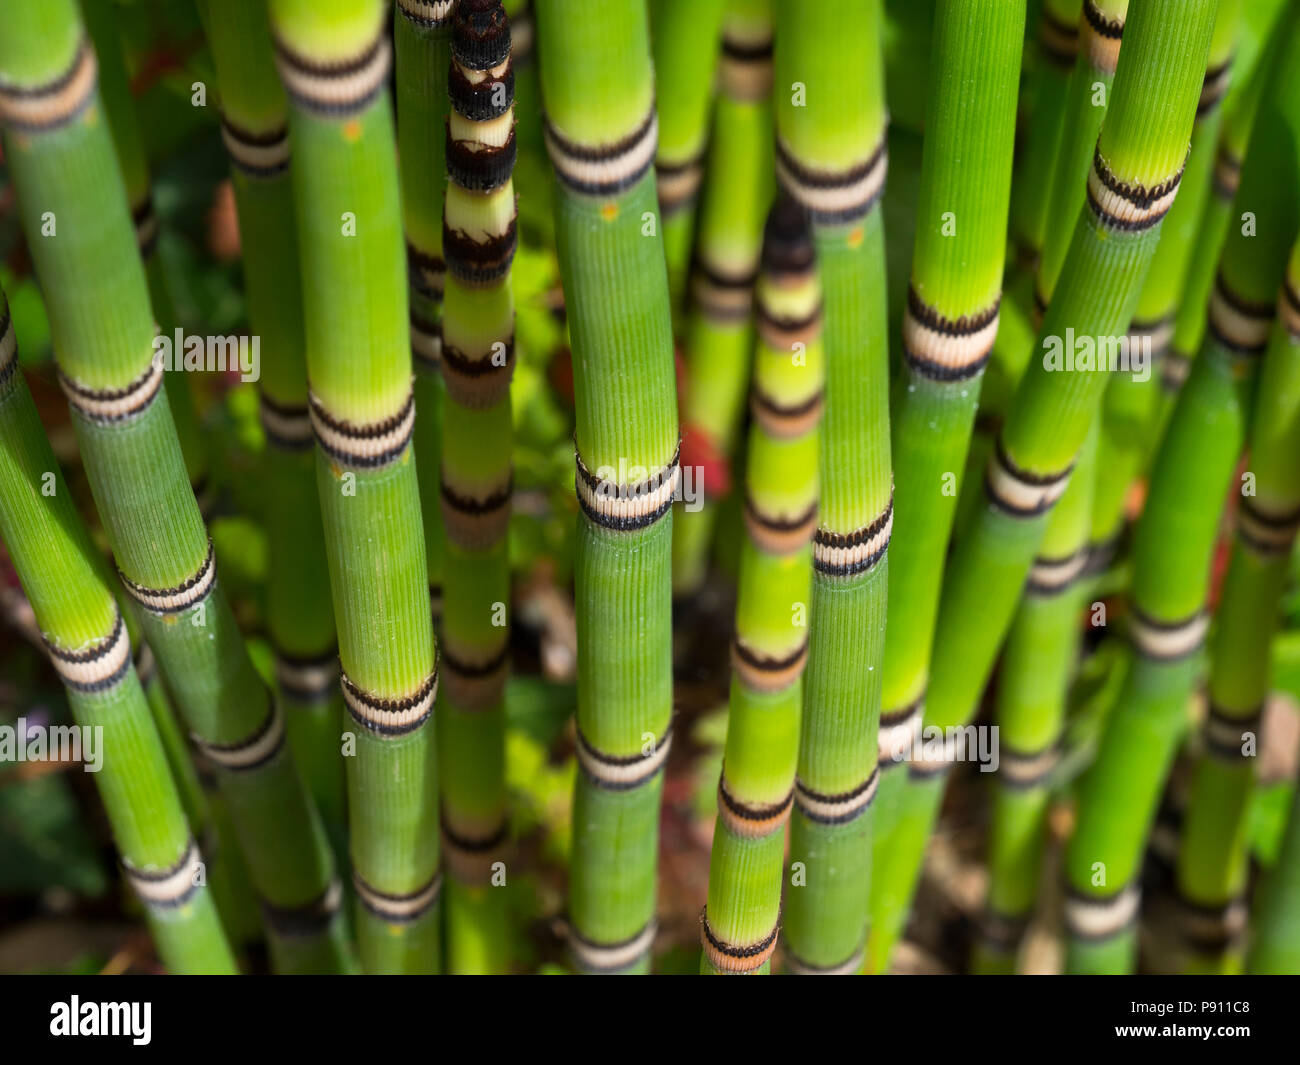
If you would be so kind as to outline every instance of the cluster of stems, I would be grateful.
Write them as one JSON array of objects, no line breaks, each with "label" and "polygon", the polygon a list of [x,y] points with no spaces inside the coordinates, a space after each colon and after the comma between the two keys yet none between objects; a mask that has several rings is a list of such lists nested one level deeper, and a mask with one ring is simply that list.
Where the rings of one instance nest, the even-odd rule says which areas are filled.
[{"label": "cluster of stems", "polygon": [[[801,973],[857,972],[864,957],[872,805],[878,782],[876,735],[878,729],[889,544],[893,519],[888,422],[888,358],[884,237],[881,203],[887,165],[881,2],[851,5],[826,0],[804,3],[782,0],[776,8],[777,172],[784,187],[810,214],[824,298],[825,402],[818,461],[821,474],[810,614],[810,640],[791,831],[791,885],[786,904],[786,968]],[[834,40],[842,62],[827,64],[827,47]]]},{"label": "cluster of stems", "polygon": [[438,681],[412,435],[414,422],[406,276],[392,120],[387,88],[391,56],[383,0],[274,0],[269,10],[277,64],[290,104],[289,125],[295,157],[291,171],[303,305],[310,423],[316,444],[316,476],[341,663],[341,688],[348,715],[340,746],[346,767],[349,832],[360,961],[366,972],[433,972],[440,962],[440,887],[434,710]]},{"label": "cluster of stems", "polygon": [[[1187,724],[1187,711],[1209,623],[1209,584],[1222,507],[1247,440],[1254,383],[1275,316],[1276,297],[1300,220],[1293,190],[1275,181],[1278,172],[1300,173],[1296,148],[1300,117],[1300,11],[1289,23],[1283,63],[1265,91],[1265,103],[1242,170],[1236,207],[1259,213],[1258,236],[1246,225],[1228,231],[1209,306],[1205,340],[1175,406],[1152,467],[1147,498],[1134,537],[1129,629],[1134,656],[1094,761],[1080,786],[1078,820],[1067,854],[1069,969],[1078,972],[1123,972],[1135,965],[1140,863],[1170,765]],[[1204,898],[1210,884],[1186,881],[1194,869],[1195,857],[1180,863],[1185,883],[1194,894],[1186,908],[1186,930],[1194,945],[1227,942],[1238,919],[1231,860],[1220,861],[1209,877],[1218,880],[1216,901]],[[1260,709],[1247,690],[1236,690],[1221,668],[1212,682],[1205,741],[1221,752],[1249,758],[1250,716]],[[1230,625],[1221,631],[1239,659],[1242,640],[1250,641],[1231,599],[1242,592],[1229,588]],[[1247,494],[1244,480],[1239,516],[1249,525],[1255,498]],[[1259,614],[1255,624],[1271,624],[1271,617]],[[1212,701],[1220,691],[1227,705]]]},{"label": "cluster of stems", "polygon": [[705,457],[690,510],[679,506],[674,518],[673,593],[681,598],[696,592],[705,579],[720,500],[730,489],[729,470],[744,406],[754,334],[752,313],[753,293],[758,268],[763,220],[773,195],[772,64],[771,0],[727,0],[724,19],[720,87],[714,107],[706,181],[701,204],[684,341],[683,445],[686,462]]},{"label": "cluster of stems", "polygon": [[95,778],[126,876],[140,900],[162,961],[172,972],[229,974],[237,970],[207,879],[203,857],[192,833],[140,680],[133,665],[130,639],[103,567],[61,473],[20,370],[14,325],[5,296],[0,292],[0,535],[34,612],[49,657],[66,690],[74,721],[80,729],[99,729],[104,762]]},{"label": "cluster of stems", "polygon": [[718,790],[718,814],[710,863],[708,900],[701,923],[703,973],[767,973],[777,941],[786,825],[793,802],[802,700],[802,675],[808,652],[808,609],[812,572],[812,537],[817,521],[817,427],[822,405],[821,294],[816,275],[812,244],[800,206],[785,198],[773,208],[764,231],[762,272],[757,287],[759,332],[750,397],[752,416],[744,488],[746,539],[742,545],[726,750]]},{"label": "cluster of stems", "polygon": [[22,220],[47,303],[60,374],[95,503],[140,627],[198,747],[217,773],[262,909],[274,961],[281,970],[336,970],[346,964],[339,886],[320,819],[287,748],[281,707],[255,670],[217,576],[216,560],[187,475],[162,379],[165,371],[153,355],[154,318],[124,185],[108,130],[101,120],[95,60],[73,0],[20,0],[0,11],[0,116],[5,126],[5,157],[22,202]]},{"label": "cluster of stems", "polygon": [[[984,371],[998,331],[1025,6],[1017,2],[989,5],[967,0],[945,0],[937,6],[932,73],[912,269],[902,327],[902,357],[892,412],[895,528],[900,532],[891,552],[879,746],[883,774],[874,849],[876,869],[888,867],[896,855],[891,833],[907,772],[899,768],[922,722],[944,557],[951,532]],[[893,893],[893,876],[875,876],[870,907],[874,926],[886,926],[908,901]],[[872,968],[884,961],[873,954],[879,937],[873,933]]]},{"label": "cluster of stems", "polygon": [[[1110,375],[1038,354],[1070,337],[1124,336],[1159,236],[1161,220],[1175,198],[1199,98],[1215,5],[1205,0],[1181,0],[1169,4],[1145,4],[1130,12],[1106,117],[1094,150],[1074,231],[1040,329],[1038,343],[998,435],[983,484],[985,499],[958,540],[946,569],[933,645],[949,652],[933,661],[925,706],[924,725],[949,730],[971,721],[1046,530],[1049,512],[1064,493]],[[931,763],[907,782],[891,844],[890,886],[881,888],[894,903],[873,930],[873,963],[882,968],[901,927],[943,791],[944,765]],[[1055,180],[1068,180],[1069,169],[1063,156]]]}]

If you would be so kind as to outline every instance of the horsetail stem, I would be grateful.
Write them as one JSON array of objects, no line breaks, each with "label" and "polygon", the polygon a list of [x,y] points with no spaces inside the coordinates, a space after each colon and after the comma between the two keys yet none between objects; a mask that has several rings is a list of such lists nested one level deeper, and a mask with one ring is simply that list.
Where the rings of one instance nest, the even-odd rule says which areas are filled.
[{"label": "horsetail stem", "polygon": [[[1143,848],[1182,729],[1208,623],[1207,604],[1211,560],[1218,533],[1221,504],[1244,445],[1251,393],[1259,357],[1266,347],[1290,247],[1300,227],[1300,208],[1286,182],[1276,183],[1278,173],[1300,174],[1300,17],[1290,23],[1283,64],[1267,92],[1259,126],[1243,166],[1237,207],[1249,206],[1263,221],[1257,236],[1231,229],[1220,261],[1204,345],[1183,388],[1153,466],[1147,500],[1135,533],[1130,632],[1135,654],[1093,764],[1080,788],[1078,823],[1067,853],[1069,965],[1073,971],[1126,971],[1134,962],[1133,920],[1139,904],[1137,876]],[[1233,703],[1211,712],[1209,735],[1240,733],[1240,718],[1256,708]],[[1225,933],[1234,913],[1227,901],[1215,912],[1200,912],[1197,926],[1208,938]]]},{"label": "horsetail stem", "polygon": [[1192,968],[1240,969],[1245,927],[1246,845],[1248,803],[1253,789],[1262,710],[1269,691],[1271,645],[1300,518],[1300,479],[1295,460],[1300,451],[1300,246],[1295,246],[1278,296],[1277,317],[1259,375],[1249,436],[1249,469],[1255,478],[1254,493],[1240,498],[1232,556],[1220,596],[1216,630],[1211,642],[1207,716],[1177,863],[1178,892],[1184,905]]},{"label": "horsetail stem", "polygon": [[1083,0],[1046,0],[1041,7],[1036,33],[1040,65],[1035,77],[1035,97],[1026,135],[1024,156],[1014,177],[1010,210],[1012,229],[1024,258],[1033,265],[1041,255],[1049,208],[1049,201],[1062,135],[1062,127],[1067,95],[1079,50],[1079,26]]},{"label": "horsetail stem", "polygon": [[702,973],[767,973],[777,940],[786,824],[793,802],[804,667],[808,652],[807,615],[812,569],[811,539],[817,522],[817,428],[822,402],[821,298],[811,242],[801,207],[785,198],[769,213],[763,241],[763,265],[757,288],[759,330],[750,400],[753,422],[749,437],[745,492],[746,541],[742,547],[726,751],[718,789],[718,814],[710,865],[708,902],[701,919]]},{"label": "horsetail stem", "polygon": [[1300,967],[1300,788],[1291,803],[1287,825],[1274,867],[1270,870],[1258,892],[1253,915],[1250,946],[1246,969],[1253,974],[1293,975]]},{"label": "horsetail stem", "polygon": [[973,967],[976,973],[1014,973],[1017,952],[1036,905],[1046,847],[1048,807],[1066,719],[1067,696],[1081,642],[1080,620],[1085,588],[1080,579],[1085,567],[1098,451],[1098,428],[1095,423],[1080,453],[1070,485],[1052,515],[1006,639],[999,674],[995,721],[999,728],[999,758],[989,842],[989,892]]},{"label": "horsetail stem", "polygon": [[[145,264],[146,276],[155,319],[161,334],[170,338],[178,324],[170,288],[158,250],[161,223],[155,210],[148,163],[141,140],[123,50],[116,23],[114,0],[80,0],[80,8],[96,54],[100,95],[121,168],[140,253]],[[191,484],[205,519],[215,501],[216,487],[209,476],[209,461],[189,377],[175,372],[163,378]]]},{"label": "horsetail stem", "polygon": [[0,292],[0,534],[33,609],[52,664],[63,682],[76,724],[83,729],[99,729],[102,764],[95,776],[127,879],[139,897],[163,963],[175,973],[235,973],[236,967],[205,876],[203,859],[191,832],[140,682],[135,671],[127,629],[37,415],[36,407],[19,370],[16,338],[7,300]]},{"label": "horsetail stem", "polygon": [[903,534],[891,547],[888,618],[882,683],[879,752],[883,775],[874,851],[888,847],[889,829],[905,773],[894,771],[921,722],[945,555],[952,528],[983,376],[998,331],[1011,180],[1011,161],[1025,14],[1024,3],[983,4],[969,0],[945,0],[937,7],[926,140],[922,160],[917,233],[902,328],[903,362],[893,401],[894,521]]},{"label": "horsetail stem", "polygon": [[662,239],[655,224],[656,195],[652,169],[656,123],[645,4],[638,1],[614,4],[588,0],[541,0],[537,5],[539,54],[548,149],[556,175],[556,233],[575,370],[577,491],[580,511],[575,564],[578,642],[577,744],[580,767],[576,785],[569,911],[571,952],[581,970],[604,972],[646,971],[653,937],[658,811],[671,722],[671,505],[679,480],[679,441],[674,383],[668,286]]},{"label": "horsetail stem", "polygon": [[[0,10],[0,116],[6,125],[6,162],[21,194],[23,223],[47,303],[60,372],[96,505],[146,638],[202,752],[214,763],[261,901],[276,965],[288,969],[337,969],[346,963],[338,890],[319,817],[284,746],[282,710],[254,670],[217,577],[214,554],[188,480],[162,382],[163,368],[150,352],[154,325],[124,189],[108,131],[100,121],[94,59],[72,0],[15,0]],[[42,235],[52,218],[56,235]]]},{"label": "horsetail stem", "polygon": [[[1019,385],[983,482],[987,499],[957,544],[945,575],[933,646],[958,650],[934,661],[926,701],[925,724],[945,729],[966,724],[973,715],[1045,529],[1047,513],[1064,492],[1075,457],[1088,432],[1108,376],[1064,361],[1065,342],[1076,337],[1100,338],[1124,335],[1166,213],[1176,193],[1202,82],[1214,7],[1212,0],[1171,0],[1141,6],[1130,12],[1108,112],[1097,143],[1074,236],[1042,326],[1035,356]],[[903,819],[891,842],[889,882],[881,891],[892,903],[873,932],[873,963],[883,967],[898,933],[920,869],[924,841],[935,818],[949,762],[943,758],[913,764]]]},{"label": "horsetail stem", "polygon": [[1177,198],[1161,228],[1161,234],[1127,334],[1130,351],[1141,350],[1148,361],[1149,374],[1116,374],[1107,387],[1101,410],[1102,428],[1091,537],[1094,550],[1090,568],[1096,574],[1106,569],[1123,532],[1124,508],[1129,488],[1143,468],[1153,448],[1152,432],[1156,427],[1154,412],[1160,390],[1159,377],[1174,331],[1174,319],[1192,260],[1196,235],[1211,189],[1211,178],[1222,114],[1221,103],[1229,85],[1241,11],[1241,0],[1219,0],[1191,144]]},{"label": "horsetail stem", "polygon": [[266,353],[260,380],[260,419],[266,442],[268,564],[267,627],[275,655],[275,672],[291,747],[328,826],[339,832],[344,824],[343,775],[338,758],[338,736],[343,723],[336,636],[316,484],[308,399],[302,295],[289,168],[288,103],[276,72],[265,4],[259,0],[233,0],[216,10],[210,4],[203,13],[217,76],[223,138],[231,163],[231,179],[238,211],[250,326]]},{"label": "horsetail stem", "polygon": [[1078,52],[1065,99],[1060,147],[1052,176],[1041,254],[1035,279],[1034,300],[1039,323],[1052,297],[1075,231],[1075,224],[1085,200],[1086,184],[1103,121],[1112,96],[1113,84],[1130,0],[1084,0],[1079,26]]},{"label": "horsetail stem", "polygon": [[412,438],[414,419],[406,280],[391,116],[386,86],[390,55],[382,0],[272,0],[271,23],[280,73],[290,100],[290,123],[296,159],[292,170],[305,317],[309,415],[317,446],[317,477],[342,668],[342,691],[350,719],[344,741],[359,949],[367,972],[431,972],[439,966],[439,885],[435,734],[431,724],[438,682],[428,596],[428,579]]},{"label": "horsetail stem", "polygon": [[650,0],[651,42],[656,85],[659,134],[655,163],[656,180],[674,321],[680,318],[687,302],[687,278],[695,232],[696,203],[705,168],[705,154],[715,69],[718,65],[725,0]]},{"label": "horsetail stem", "polygon": [[441,314],[446,265],[443,256],[442,214],[446,175],[446,119],[449,106],[447,84],[450,56],[451,17],[456,0],[398,0],[394,7],[397,133],[409,286],[410,344],[414,372],[415,419],[414,448],[420,470],[419,485],[431,607],[435,629],[442,615],[444,540],[440,491],[443,403]]},{"label": "horsetail stem", "polygon": [[514,317],[510,270],[516,244],[516,210],[512,171],[516,150],[510,25],[499,0],[460,0],[455,9],[449,82],[451,107],[446,153],[448,174],[443,243],[447,266],[443,328],[444,404],[441,483],[446,539],[440,725],[443,854],[450,877],[446,906],[448,972],[504,972],[510,957],[504,895],[495,876],[504,868],[508,839],[505,785],[505,685],[508,672],[510,579],[507,536],[512,480],[511,376],[514,363]]},{"label": "horsetail stem", "polygon": [[[777,170],[783,186],[810,213],[825,302],[825,417],[819,437],[820,501],[815,537],[810,646],[792,825],[791,861],[794,873],[786,907],[787,967],[796,972],[852,972],[860,968],[864,943],[870,844],[870,809],[878,781],[876,739],[879,716],[888,548],[893,519],[888,426],[888,358],[883,226],[880,202],[887,166],[880,3],[849,5],[828,0],[799,4],[784,0],[776,6]],[[843,61],[831,67],[824,59],[830,41],[836,41]]]},{"label": "horsetail stem", "polygon": [[1193,355],[1200,350],[1206,324],[1206,313],[1219,259],[1231,216],[1230,211],[1239,187],[1241,167],[1267,83],[1280,57],[1288,8],[1279,8],[1266,46],[1256,58],[1254,67],[1244,77],[1240,90],[1230,97],[1223,114],[1212,167],[1211,192],[1206,198],[1196,233],[1195,243],[1174,322],[1173,335],[1162,362],[1160,392],[1152,416],[1151,441],[1159,442],[1176,396],[1189,371]]},{"label": "horsetail stem", "polygon": [[771,203],[774,185],[771,105],[772,35],[770,0],[727,0],[724,22],[720,89],[714,107],[708,173],[698,220],[697,254],[691,272],[691,306],[685,331],[685,395],[682,414],[684,446],[690,458],[703,453],[720,461],[720,485],[701,477],[699,510],[678,509],[673,520],[673,593],[686,597],[698,590],[706,575],[719,498],[727,493],[728,471],[742,414],[754,333],[751,313],[764,216]]}]

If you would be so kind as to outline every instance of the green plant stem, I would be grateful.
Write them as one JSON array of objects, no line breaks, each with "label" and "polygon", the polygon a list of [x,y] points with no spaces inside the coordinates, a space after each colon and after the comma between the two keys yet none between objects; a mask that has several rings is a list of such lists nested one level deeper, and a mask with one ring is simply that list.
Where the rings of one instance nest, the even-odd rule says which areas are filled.
[{"label": "green plant stem", "polygon": [[1254,495],[1243,495],[1239,504],[1235,542],[1219,603],[1216,631],[1211,642],[1207,715],[1178,857],[1176,884],[1185,909],[1189,969],[1238,972],[1243,962],[1246,902],[1248,808],[1254,785],[1262,710],[1270,689],[1270,651],[1300,516],[1300,476],[1294,458],[1300,451],[1300,244],[1293,252],[1278,300],[1278,317],[1260,370],[1249,440],[1249,469],[1255,478]]},{"label": "green plant stem", "polygon": [[450,877],[446,905],[446,970],[452,973],[492,973],[507,969],[510,949],[503,880],[509,845],[505,784],[505,694],[508,671],[510,582],[507,539],[512,483],[512,432],[510,388],[515,340],[510,268],[516,244],[516,210],[512,171],[516,149],[510,24],[497,0],[458,0],[451,39],[449,147],[443,249],[448,267],[443,321],[445,394],[441,477],[446,541],[439,734],[443,854]]},{"label": "green plant stem", "polygon": [[236,966],[207,883],[202,855],[194,840],[140,681],[132,664],[130,640],[96,552],[75,507],[18,366],[17,343],[7,301],[0,292],[0,534],[33,609],[50,658],[65,687],[76,725],[90,734],[103,762],[94,776],[128,880],[139,896],[162,961],[173,973],[235,973]]},{"label": "green plant stem", "polygon": [[416,414],[414,451],[420,471],[419,486],[433,623],[436,630],[442,615],[444,538],[441,513],[441,466],[443,387],[441,368],[441,318],[446,266],[443,256],[442,214],[446,174],[446,121],[449,108],[447,82],[450,59],[450,29],[454,0],[398,0],[394,7],[397,133],[409,286],[410,334]]},{"label": "green plant stem", "polygon": [[[771,97],[771,0],[727,0],[724,22],[720,91],[715,101],[706,182],[698,220],[698,238],[684,342],[683,444],[686,462],[707,456],[713,465],[695,465],[698,501],[675,509],[673,537],[673,583],[675,596],[688,597],[698,591],[706,576],[720,499],[728,493],[730,464],[743,411],[754,332],[751,312],[764,216],[771,203],[774,185]],[[709,475],[722,471],[715,484]]]},{"label": "green plant stem", "polygon": [[270,19],[279,70],[290,100],[290,127],[295,157],[292,174],[304,308],[310,416],[316,442],[316,471],[342,670],[342,689],[349,717],[343,738],[360,961],[367,972],[429,973],[439,969],[439,842],[436,812],[436,743],[432,720],[438,680],[429,604],[425,546],[412,441],[414,419],[407,292],[391,113],[386,86],[390,58],[382,0],[273,0]]},{"label": "green plant stem", "polygon": [[1025,15],[1023,3],[983,4],[969,0],[944,0],[938,5],[915,248],[902,330],[904,359],[893,396],[894,521],[901,534],[891,545],[889,610],[882,684],[882,712],[879,746],[882,780],[874,850],[877,857],[888,847],[897,796],[906,775],[898,768],[922,718],[944,560],[953,524],[983,377],[999,327],[1017,95]]},{"label": "green plant stem", "polygon": [[603,972],[647,972],[655,929],[654,910],[659,807],[671,718],[671,503],[680,475],[668,283],[662,239],[654,220],[654,91],[644,2],[546,0],[537,4],[539,54],[548,147],[556,174],[556,233],[575,371],[577,488],[580,508],[575,564],[578,651],[577,740],[580,768],[575,789],[569,907],[571,953],[580,970]]},{"label": "green plant stem", "polygon": [[1198,229],[1211,193],[1211,179],[1222,117],[1221,103],[1230,83],[1241,13],[1241,0],[1220,0],[1189,152],[1177,198],[1162,226],[1161,235],[1129,329],[1130,350],[1140,350],[1150,371],[1147,375],[1117,374],[1108,385],[1101,409],[1102,430],[1091,537],[1093,557],[1089,569],[1098,574],[1107,568],[1123,533],[1126,500],[1133,481],[1142,473],[1154,447],[1151,434],[1157,423],[1154,413],[1160,390],[1160,371],[1173,336],[1175,319],[1191,265]]},{"label": "green plant stem", "polygon": [[24,228],[44,291],[64,390],[69,398],[84,465],[118,568],[167,685],[202,751],[214,765],[265,913],[274,962],[281,969],[335,970],[346,963],[338,888],[321,822],[285,747],[281,710],[252,665],[217,576],[214,558],[186,473],[162,382],[163,368],[152,352],[154,325],[124,189],[95,85],[94,62],[72,0],[15,0],[0,10],[0,115],[6,123],[5,157],[21,197]]},{"label": "green plant stem", "polygon": [[[871,841],[871,808],[878,781],[876,741],[892,508],[887,380],[888,360],[884,234],[880,200],[886,169],[881,3],[782,2],[777,5],[776,55],[778,176],[785,187],[810,213],[825,302],[825,416],[819,437],[820,507],[815,539],[810,644],[791,835],[791,885],[786,904],[786,969],[798,972],[853,972],[860,968],[864,944]],[[832,49],[841,59],[833,66],[825,61]]]},{"label": "green plant stem", "polygon": [[786,198],[773,208],[766,225],[757,294],[759,333],[750,403],[754,418],[749,440],[745,490],[746,541],[742,546],[726,750],[718,792],[718,812],[710,864],[708,902],[701,921],[702,973],[767,973],[777,941],[786,825],[793,802],[804,669],[808,652],[807,616],[812,574],[812,538],[817,514],[817,429],[823,385],[820,311],[821,299],[810,236],[800,206]]},{"label": "green plant stem", "polygon": [[346,818],[338,740],[343,721],[334,615],[330,596],[323,529],[320,521],[308,401],[301,278],[298,267],[288,137],[288,103],[276,72],[265,5],[259,0],[235,0],[222,6],[216,18],[211,6],[204,12],[216,71],[225,143],[231,162],[232,181],[239,218],[250,326],[264,350],[260,381],[262,423],[266,444],[266,521],[268,537],[267,626],[275,654],[275,671],[291,747],[332,835],[340,837]]},{"label": "green plant stem", "polygon": [[[1124,972],[1134,964],[1139,864],[1175,750],[1187,724],[1188,703],[1198,672],[1208,617],[1209,577],[1224,499],[1244,445],[1257,363],[1267,344],[1278,290],[1300,221],[1300,207],[1293,194],[1300,169],[1300,9],[1293,9],[1283,66],[1266,94],[1257,132],[1245,161],[1235,210],[1249,204],[1263,222],[1256,237],[1230,230],[1220,261],[1205,341],[1179,398],[1153,467],[1148,497],[1135,533],[1130,631],[1135,656],[1108,722],[1094,763],[1080,785],[1077,826],[1067,852],[1069,967],[1074,972]],[[1240,732],[1247,692],[1213,688],[1228,704],[1212,712],[1210,734]],[[1227,904],[1216,912],[1201,910],[1197,924],[1225,934],[1233,913]],[[1226,640],[1250,640],[1249,627],[1267,624],[1263,614],[1242,632],[1238,607],[1231,606],[1237,622]],[[1231,860],[1217,870],[1232,886]],[[1254,683],[1268,676],[1262,665]]]},{"label": "green plant stem", "polygon": [[694,237],[697,199],[705,167],[704,155],[709,132],[710,106],[722,32],[725,0],[650,0],[651,40],[658,109],[658,141],[655,160],[657,188],[674,321],[680,322],[688,304],[686,287]]},{"label": "green plant stem", "polygon": [[[947,731],[971,721],[1034,558],[1039,551],[1051,507],[1065,491],[1073,463],[1088,432],[1109,375],[1073,359],[1080,336],[1091,341],[1124,336],[1184,162],[1204,72],[1214,6],[1209,0],[1171,0],[1144,5],[1130,13],[1106,120],[1101,131],[1071,244],[1044,320],[1030,365],[1019,385],[985,476],[986,500],[957,544],[945,576],[933,646],[949,651],[933,662],[923,722]],[[903,817],[892,839],[871,950],[871,969],[882,972],[904,921],[919,872],[925,841],[937,812],[949,759],[941,757],[912,763]],[[1063,168],[1055,180],[1066,180],[1070,170]]]},{"label": "green plant stem", "polygon": [[1079,51],[1079,26],[1083,0],[1048,0],[1042,4],[1037,23],[1037,35],[1039,65],[1034,75],[1034,103],[1027,129],[1023,158],[1018,159],[1010,208],[1012,230],[1023,258],[1032,265],[1041,254],[1048,216],[1049,200],[1061,140],[1067,93]]},{"label": "green plant stem", "polygon": [[[159,252],[160,222],[154,207],[149,168],[141,138],[121,40],[119,36],[115,0],[80,0],[82,15],[97,57],[100,94],[123,176],[138,244],[145,267],[153,313],[161,335],[171,337],[179,324]],[[191,376],[173,372],[163,379],[190,481],[205,519],[216,499],[215,486],[210,478],[207,450],[195,404]]]},{"label": "green plant stem", "polygon": [[1252,914],[1251,941],[1246,970],[1253,974],[1294,975],[1300,968],[1300,789],[1292,800],[1286,829],[1276,862],[1259,890]]},{"label": "green plant stem", "polygon": [[999,673],[995,719],[999,730],[999,755],[988,856],[990,882],[981,935],[975,947],[973,969],[977,973],[1012,973],[1024,932],[1034,914],[1043,875],[1047,835],[1047,817],[1065,727],[1068,691],[1077,666],[1081,637],[1085,587],[1082,581],[1098,454],[1098,427],[1094,425],[1079,455],[1069,488],[1052,514],[1004,646]]}]

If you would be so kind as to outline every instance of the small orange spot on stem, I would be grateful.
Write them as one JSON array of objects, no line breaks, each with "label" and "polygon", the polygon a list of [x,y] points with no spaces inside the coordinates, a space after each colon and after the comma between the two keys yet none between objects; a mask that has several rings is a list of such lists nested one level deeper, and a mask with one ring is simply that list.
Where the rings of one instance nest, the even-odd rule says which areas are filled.
[{"label": "small orange spot on stem", "polygon": [[613,202],[609,202],[602,206],[601,211],[602,219],[607,222],[613,222],[617,217],[619,212],[617,204]]},{"label": "small orange spot on stem", "polygon": [[857,248],[862,244],[864,237],[864,233],[863,228],[859,227],[852,230],[847,237],[847,245],[851,248]]},{"label": "small orange spot on stem", "polygon": [[358,120],[354,119],[347,122],[343,127],[343,135],[345,139],[350,142],[354,142],[358,140],[361,134],[361,125]]}]

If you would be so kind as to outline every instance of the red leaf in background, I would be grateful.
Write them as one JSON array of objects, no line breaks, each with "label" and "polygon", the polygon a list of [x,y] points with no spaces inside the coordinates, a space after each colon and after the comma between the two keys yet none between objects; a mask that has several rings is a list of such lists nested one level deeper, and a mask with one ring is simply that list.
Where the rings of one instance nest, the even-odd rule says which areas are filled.
[{"label": "red leaf in background", "polygon": [[709,433],[701,428],[688,423],[683,426],[680,462],[683,467],[699,467],[699,482],[706,496],[712,499],[723,498],[730,490],[730,463]]}]

